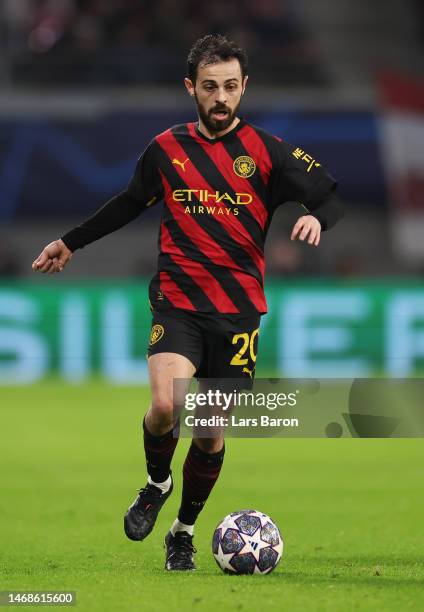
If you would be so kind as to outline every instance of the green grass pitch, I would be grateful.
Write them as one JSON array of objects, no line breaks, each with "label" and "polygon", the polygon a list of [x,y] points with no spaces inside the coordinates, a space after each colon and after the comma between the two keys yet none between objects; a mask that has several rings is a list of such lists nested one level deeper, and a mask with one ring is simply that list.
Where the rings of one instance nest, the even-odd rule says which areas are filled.
[{"label": "green grass pitch", "polygon": [[[143,388],[118,388],[97,383],[76,387],[50,381],[30,388],[1,388],[0,433],[0,590],[77,590],[77,611],[200,611],[305,610],[339,611],[358,610],[424,610],[423,440],[287,439],[228,439],[223,474],[199,519],[195,535],[198,571],[188,574],[170,574],[164,571],[163,537],[177,512],[181,482],[181,466],[189,441],[181,439],[173,464],[177,488],[163,509],[153,532],[144,543],[129,542],[123,534],[123,514],[145,480],[140,423],[148,402],[148,391]],[[222,574],[212,558],[210,541],[215,526],[225,514],[244,507],[254,507],[271,515],[280,527],[285,543],[284,558],[271,576],[229,576]]]}]

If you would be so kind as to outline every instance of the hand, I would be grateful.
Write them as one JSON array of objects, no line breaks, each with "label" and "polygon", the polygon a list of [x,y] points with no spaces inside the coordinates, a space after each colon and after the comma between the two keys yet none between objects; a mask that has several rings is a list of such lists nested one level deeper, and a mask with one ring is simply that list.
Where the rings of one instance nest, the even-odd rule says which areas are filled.
[{"label": "hand", "polygon": [[308,244],[318,246],[320,241],[321,229],[321,225],[317,218],[311,215],[307,215],[299,218],[294,226],[291,236],[291,240],[295,240],[297,238],[303,242],[308,237]]},{"label": "hand", "polygon": [[44,273],[48,272],[50,274],[61,272],[72,256],[72,252],[64,243],[61,239],[59,239],[50,243],[46,246],[38,257],[32,264],[32,270]]}]

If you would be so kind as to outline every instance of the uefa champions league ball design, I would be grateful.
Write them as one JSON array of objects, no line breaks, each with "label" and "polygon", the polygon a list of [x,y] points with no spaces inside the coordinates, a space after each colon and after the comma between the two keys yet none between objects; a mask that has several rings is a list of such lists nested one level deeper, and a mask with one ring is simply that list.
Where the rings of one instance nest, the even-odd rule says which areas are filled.
[{"label": "uefa champions league ball design", "polygon": [[283,550],[283,541],[278,528],[268,515],[254,510],[240,510],[225,517],[217,527],[214,533],[212,543],[212,552],[217,563],[224,572],[232,574],[268,574],[275,568],[281,558]]}]

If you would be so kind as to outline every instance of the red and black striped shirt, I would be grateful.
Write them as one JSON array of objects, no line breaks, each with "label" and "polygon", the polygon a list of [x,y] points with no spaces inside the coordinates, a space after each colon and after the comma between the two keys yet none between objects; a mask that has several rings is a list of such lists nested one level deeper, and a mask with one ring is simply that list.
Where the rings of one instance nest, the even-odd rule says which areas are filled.
[{"label": "red and black striped shirt", "polygon": [[[222,137],[210,139],[201,133],[195,123],[177,125],[154,138],[138,161],[136,169],[126,191],[113,199],[82,225],[68,233],[62,239],[72,251],[125,224],[148,207],[163,200],[164,206],[159,235],[158,270],[150,285],[149,296],[154,309],[176,308],[206,313],[227,314],[266,313],[264,289],[264,243],[273,213],[280,204],[289,201],[299,201],[319,219],[324,230],[333,225],[340,215],[330,196],[337,183],[311,155],[240,119],[236,127]],[[112,213],[120,209],[119,219]]]}]

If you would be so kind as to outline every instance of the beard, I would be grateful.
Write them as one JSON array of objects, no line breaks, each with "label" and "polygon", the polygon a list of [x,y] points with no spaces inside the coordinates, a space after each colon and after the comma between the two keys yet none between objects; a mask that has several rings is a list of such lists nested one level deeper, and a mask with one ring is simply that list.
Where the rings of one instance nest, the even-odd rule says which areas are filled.
[{"label": "beard", "polygon": [[[234,120],[240,107],[240,101],[232,111],[228,106],[221,104],[217,104],[208,111],[200,103],[195,93],[195,100],[198,114],[204,125],[205,125],[209,132],[214,134],[222,131],[228,128]],[[220,120],[212,116],[215,112],[216,113],[221,111],[228,114]]]}]

